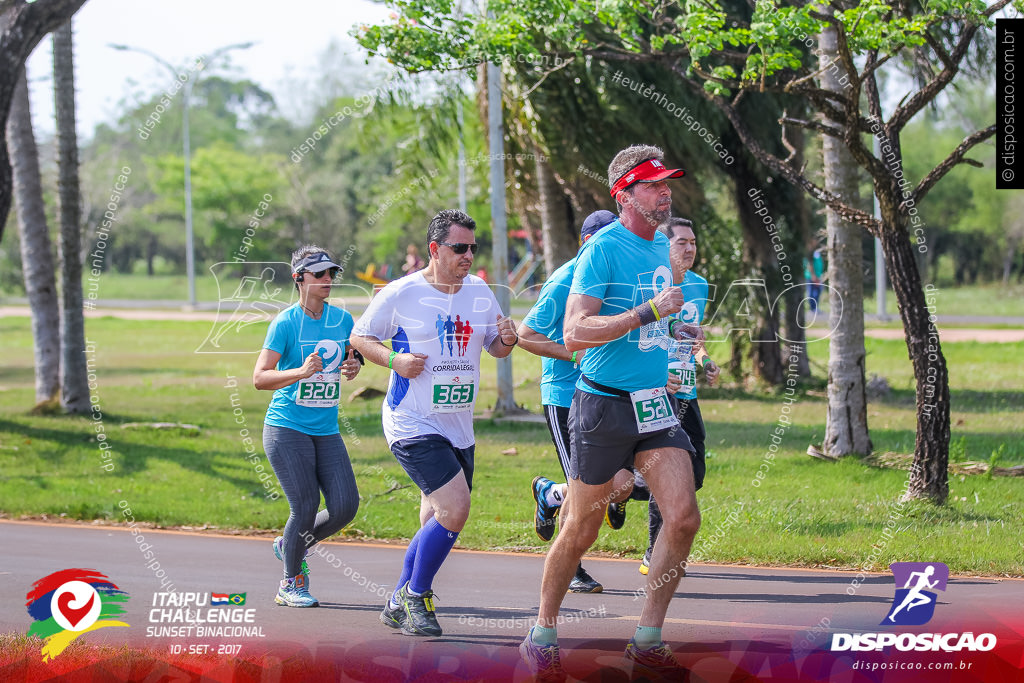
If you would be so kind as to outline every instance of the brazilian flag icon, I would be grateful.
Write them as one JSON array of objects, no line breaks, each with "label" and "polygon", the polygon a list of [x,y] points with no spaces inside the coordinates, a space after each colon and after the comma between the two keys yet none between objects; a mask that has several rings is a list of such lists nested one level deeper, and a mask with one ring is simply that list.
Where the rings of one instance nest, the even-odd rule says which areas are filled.
[{"label": "brazilian flag icon", "polygon": [[228,599],[231,604],[238,606],[244,605],[246,601],[246,597],[247,593],[241,593],[239,594],[230,594]]}]

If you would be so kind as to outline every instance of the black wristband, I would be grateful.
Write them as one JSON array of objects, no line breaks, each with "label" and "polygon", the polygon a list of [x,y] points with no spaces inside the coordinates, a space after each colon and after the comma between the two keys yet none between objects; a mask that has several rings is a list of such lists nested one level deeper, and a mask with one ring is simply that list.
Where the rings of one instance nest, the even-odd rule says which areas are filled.
[{"label": "black wristband", "polygon": [[641,325],[641,326],[650,324],[656,322],[657,319],[653,310],[648,302],[645,302],[632,309],[637,312]]},{"label": "black wristband", "polygon": [[511,344],[506,344],[500,334],[499,335],[499,340],[503,346],[508,347],[512,347],[516,346],[519,340],[519,338],[517,334],[515,341]]}]

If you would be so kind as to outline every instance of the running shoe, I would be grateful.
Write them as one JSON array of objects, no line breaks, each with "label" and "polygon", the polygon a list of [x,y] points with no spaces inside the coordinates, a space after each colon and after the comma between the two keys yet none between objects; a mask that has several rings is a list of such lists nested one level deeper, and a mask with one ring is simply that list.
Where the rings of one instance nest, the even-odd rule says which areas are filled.
[{"label": "running shoe", "polygon": [[405,612],[401,603],[392,608],[390,597],[386,602],[384,608],[380,614],[380,620],[384,625],[394,629],[401,628],[405,618]]},{"label": "running shoe", "polygon": [[632,639],[626,646],[624,658],[632,664],[632,673],[631,680],[670,681],[687,681],[689,671],[682,667],[675,658],[669,646],[663,642],[659,645],[648,649],[641,649],[637,647]]},{"label": "running shoe", "polygon": [[626,508],[628,498],[619,502],[609,503],[606,509],[605,522],[614,530],[621,529],[625,522],[626,516]]},{"label": "running shoe", "polygon": [[422,596],[414,596],[409,593],[409,582],[399,591],[398,600],[404,612],[405,617],[401,624],[403,634],[437,637],[442,635],[442,630],[437,621],[433,602],[434,594],[432,590],[428,590]]},{"label": "running shoe", "polygon": [[557,516],[560,510],[560,506],[552,506],[547,503],[546,495],[550,488],[556,484],[552,481],[542,476],[536,476],[532,483],[533,496],[536,502],[535,515],[535,529],[538,536],[544,541],[550,541],[554,534]]},{"label": "running shoe", "polygon": [[[283,561],[284,541],[283,536],[279,536],[274,539],[273,545],[275,555],[279,561]],[[302,561],[300,571],[306,577],[307,591],[309,586],[309,574],[310,574],[307,562],[304,556]],[[307,549],[306,555],[307,557],[309,552]]]},{"label": "running shoe", "polygon": [[599,593],[603,591],[603,586],[589,575],[589,573],[579,565],[575,574],[568,587],[568,592],[575,593]]},{"label": "running shoe", "polygon": [[518,649],[522,658],[527,664],[534,676],[534,680],[540,683],[561,683],[566,680],[566,672],[561,668],[558,645],[540,645],[532,642],[532,628]]},{"label": "running shoe", "polygon": [[[650,551],[644,555],[641,561],[641,564],[638,570],[642,575],[647,575],[649,572],[651,559],[650,558]],[[679,575],[681,578],[686,576],[686,570],[684,565],[680,570]]]},{"label": "running shoe", "polygon": [[314,597],[310,595],[306,578],[302,573],[294,577],[288,578],[281,581],[278,593],[275,597],[275,604],[291,607],[305,608],[312,607],[316,607],[320,604]]}]

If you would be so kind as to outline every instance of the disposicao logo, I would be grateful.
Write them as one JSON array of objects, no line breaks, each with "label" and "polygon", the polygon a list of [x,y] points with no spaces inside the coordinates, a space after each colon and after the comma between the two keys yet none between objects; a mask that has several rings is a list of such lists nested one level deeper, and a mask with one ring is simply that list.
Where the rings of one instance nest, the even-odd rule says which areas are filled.
[{"label": "disposicao logo", "polygon": [[891,609],[880,625],[923,625],[932,619],[938,595],[930,589],[945,591],[949,573],[948,567],[942,563],[897,562],[890,565],[895,580],[896,590]]},{"label": "disposicao logo", "polygon": [[27,613],[35,620],[26,634],[41,637],[45,641],[41,653],[44,662],[56,658],[78,637],[88,632],[111,626],[129,627],[129,624],[110,618],[123,614],[129,595],[120,589],[103,574],[93,569],[72,568],[56,572],[35,582],[32,589],[27,595]]},{"label": "disposicao logo", "polygon": [[[945,592],[949,575],[948,567],[942,563],[897,562],[890,565],[895,581],[895,593],[891,607],[881,625],[913,626],[925,624],[933,618],[937,597],[936,590]],[[971,632],[959,633],[832,633],[831,651],[881,651],[894,645],[898,651],[988,651],[996,647],[996,637],[990,633],[981,633],[976,636]]]}]

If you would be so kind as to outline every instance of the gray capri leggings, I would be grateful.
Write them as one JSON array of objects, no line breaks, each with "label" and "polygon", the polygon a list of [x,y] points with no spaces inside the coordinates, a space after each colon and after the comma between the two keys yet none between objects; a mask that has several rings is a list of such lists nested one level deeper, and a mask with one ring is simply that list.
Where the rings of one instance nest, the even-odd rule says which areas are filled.
[{"label": "gray capri leggings", "polygon": [[[316,436],[283,427],[264,425],[263,441],[266,454],[289,503],[290,515],[284,529],[284,576],[288,579],[300,573],[302,559],[310,546],[338,532],[354,519],[358,508],[359,496],[352,467],[340,434]],[[320,492],[324,493],[325,509],[318,512],[320,500]]]}]

